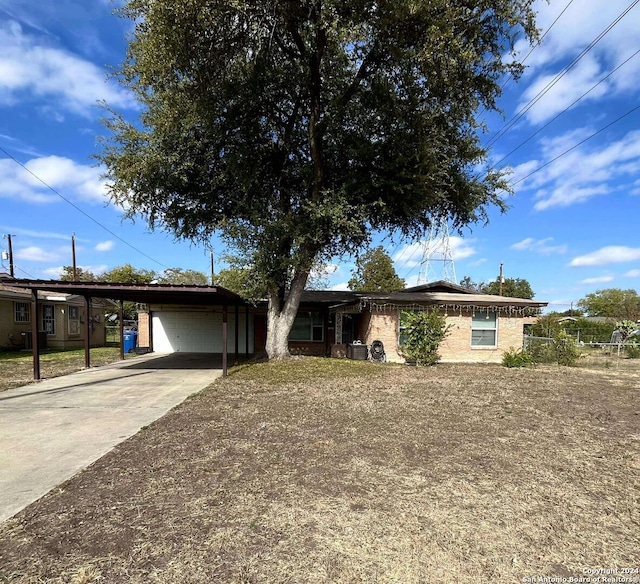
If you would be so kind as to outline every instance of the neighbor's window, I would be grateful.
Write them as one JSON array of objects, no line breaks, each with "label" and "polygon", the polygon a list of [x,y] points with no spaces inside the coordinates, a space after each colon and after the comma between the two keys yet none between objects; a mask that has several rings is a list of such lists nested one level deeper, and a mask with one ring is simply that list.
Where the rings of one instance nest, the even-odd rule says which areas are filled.
[{"label": "neighbor's window", "polygon": [[321,313],[317,312],[299,312],[296,317],[289,336],[289,340],[294,341],[324,341],[324,321]]},{"label": "neighbor's window", "polygon": [[474,312],[472,316],[472,324],[471,347],[497,347],[497,312],[482,312]]},{"label": "neighbor's window", "polygon": [[49,335],[55,335],[55,306],[51,304],[42,304],[42,329]]},{"label": "neighbor's window", "polygon": [[14,319],[16,323],[30,323],[30,304],[23,302],[14,302]]}]

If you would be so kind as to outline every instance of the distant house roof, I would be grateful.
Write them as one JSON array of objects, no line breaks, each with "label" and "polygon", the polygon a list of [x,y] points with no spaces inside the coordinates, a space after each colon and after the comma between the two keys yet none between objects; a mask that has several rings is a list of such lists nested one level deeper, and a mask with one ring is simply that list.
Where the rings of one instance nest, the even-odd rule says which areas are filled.
[{"label": "distant house roof", "polygon": [[[8,284],[0,282],[0,297],[7,298],[19,301],[29,302],[31,299],[31,291],[20,287],[8,285]],[[68,303],[81,302],[82,298],[76,295],[66,293],[52,292],[44,290],[38,290],[38,299],[51,302],[61,302]]]}]

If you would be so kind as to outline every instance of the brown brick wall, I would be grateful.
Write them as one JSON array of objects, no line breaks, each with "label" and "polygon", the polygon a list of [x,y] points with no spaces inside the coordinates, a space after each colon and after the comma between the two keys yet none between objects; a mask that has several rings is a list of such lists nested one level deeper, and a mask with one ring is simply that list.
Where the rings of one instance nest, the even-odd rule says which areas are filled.
[{"label": "brown brick wall", "polygon": [[325,341],[319,342],[289,341],[289,342],[289,349],[292,355],[326,356],[327,351]]},{"label": "brown brick wall", "polygon": [[[511,347],[519,348],[522,346],[524,321],[522,317],[498,315],[497,328],[498,346],[490,348],[471,348],[471,328],[472,322],[471,313],[462,313],[462,315],[447,315],[447,322],[451,327],[448,335],[440,346],[439,353],[443,362],[501,362],[503,353]],[[362,314],[358,335],[364,344],[370,345],[375,339],[383,342],[388,362],[404,362],[404,358],[398,353],[399,310],[389,310]]]},{"label": "brown brick wall", "polygon": [[150,347],[150,339],[149,312],[138,312],[138,338],[137,343],[139,347]]},{"label": "brown brick wall", "polygon": [[399,312],[396,310],[387,310],[385,311],[377,311],[362,314],[359,333],[362,342],[370,346],[375,340],[379,340],[383,343],[387,361],[394,362],[404,362],[404,359],[397,353],[398,318]]},{"label": "brown brick wall", "polygon": [[501,362],[503,353],[511,347],[521,348],[523,339],[523,318],[521,317],[499,315],[497,321],[497,332],[498,346],[490,348],[471,347],[471,331],[472,319],[470,314],[463,313],[463,315],[448,315],[447,323],[451,325],[450,333],[440,346],[439,353],[443,362]]}]

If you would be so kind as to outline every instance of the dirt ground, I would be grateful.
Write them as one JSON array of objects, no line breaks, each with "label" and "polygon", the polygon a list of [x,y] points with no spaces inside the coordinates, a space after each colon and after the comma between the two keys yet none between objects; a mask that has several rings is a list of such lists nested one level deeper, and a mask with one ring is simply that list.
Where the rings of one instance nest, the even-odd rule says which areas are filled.
[{"label": "dirt ground", "polygon": [[299,359],[291,363],[246,365],[189,400],[0,527],[0,582],[53,583],[378,583],[510,583],[532,581],[595,581],[596,574],[640,579],[640,372],[609,369],[596,370],[553,367],[507,369],[499,366],[453,365],[417,368],[331,360]]}]

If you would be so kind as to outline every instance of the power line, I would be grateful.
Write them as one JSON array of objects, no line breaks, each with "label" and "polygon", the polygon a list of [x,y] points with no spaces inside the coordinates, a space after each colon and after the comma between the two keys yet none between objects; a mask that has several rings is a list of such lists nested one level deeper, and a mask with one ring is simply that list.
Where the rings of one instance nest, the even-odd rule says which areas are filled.
[{"label": "power line", "polygon": [[535,132],[495,163],[494,166],[497,166],[515,152],[527,143],[542,131],[554,122],[561,116],[568,111],[598,86],[605,81],[632,59],[640,53],[640,49],[639,49],[604,77],[563,110],[542,126]]},{"label": "power line", "polygon": [[101,223],[67,198],[28,168],[13,156],[0,145],[0,151],[2,152],[47,188],[79,212],[108,233],[126,245],[133,250],[150,260],[168,270],[168,267],[134,246]]},{"label": "power line", "polygon": [[[535,45],[533,46],[527,54],[520,62],[520,64],[526,63],[526,61],[534,51],[537,47],[541,46],[542,42],[573,2],[573,0],[570,0],[565,7],[546,30]],[[509,74],[509,75],[501,87],[503,90],[513,78],[513,74]]]},{"label": "power line", "polygon": [[535,105],[593,48],[601,40],[627,15],[630,10],[638,4],[640,0],[635,0],[631,4],[590,43],[571,63],[561,70],[532,100],[495,135],[484,147],[488,148],[494,145],[501,138]]},{"label": "power line", "polygon": [[512,187],[522,182],[531,176],[564,156],[596,136],[623,119],[640,109],[640,105],[638,105],[633,108],[587,137],[577,143],[552,159],[543,164],[523,177],[514,182],[510,186]]}]

